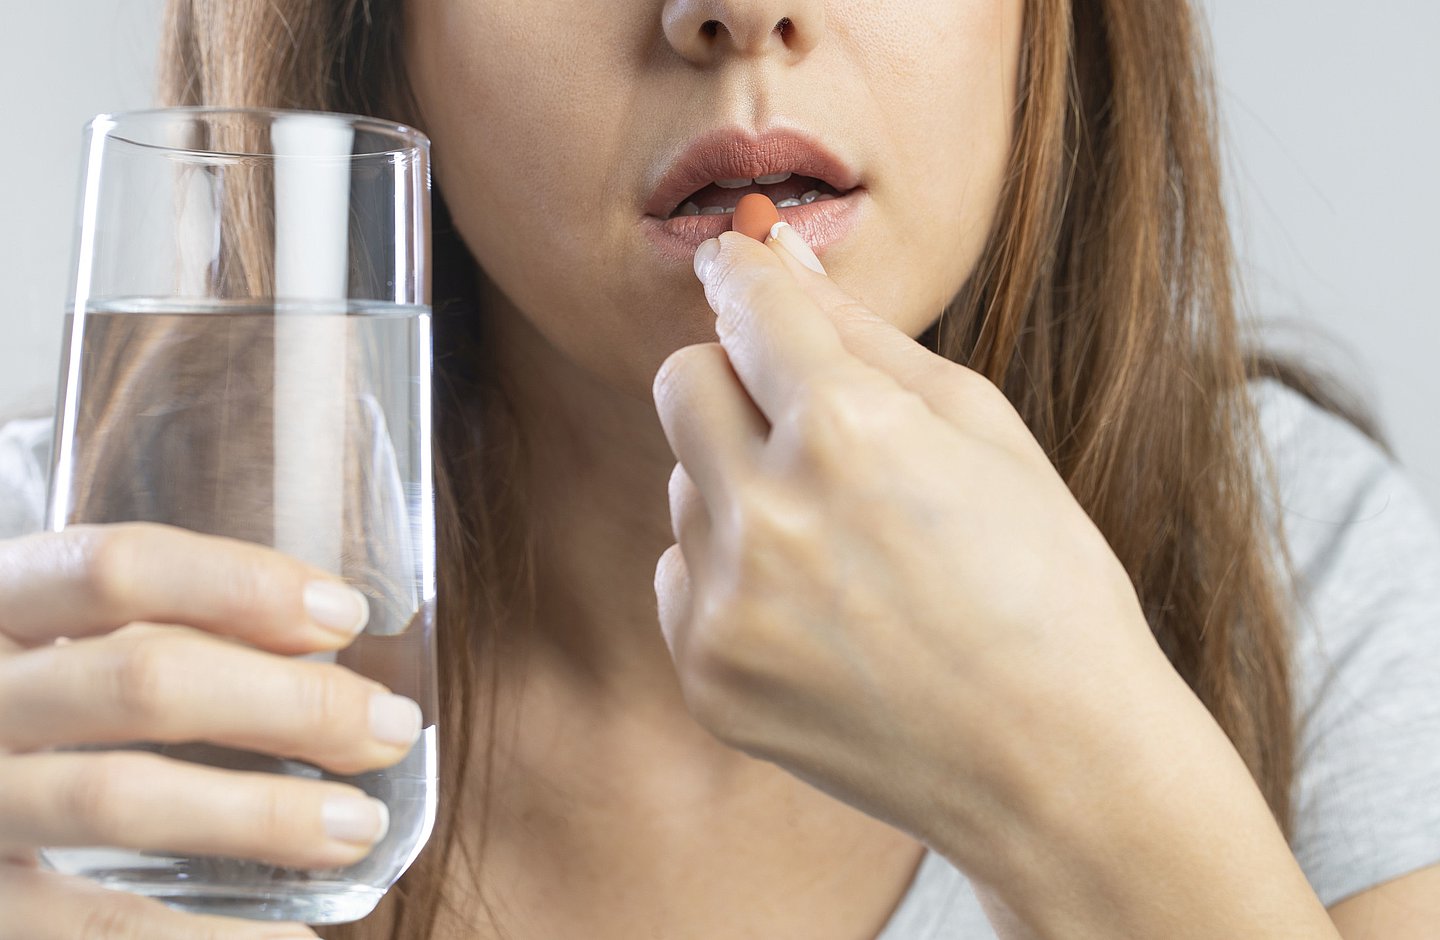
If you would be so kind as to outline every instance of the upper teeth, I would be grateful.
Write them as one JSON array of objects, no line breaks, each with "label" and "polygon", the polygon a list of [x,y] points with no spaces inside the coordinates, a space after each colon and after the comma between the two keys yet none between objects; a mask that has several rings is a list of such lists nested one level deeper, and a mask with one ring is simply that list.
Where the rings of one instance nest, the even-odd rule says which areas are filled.
[{"label": "upper teeth", "polygon": [[[734,212],[735,207],[713,206],[701,208],[694,203],[687,201],[673,213],[673,217],[696,215],[708,215],[729,214]],[[810,190],[798,197],[783,199],[775,203],[776,208],[784,208],[810,204],[811,202],[835,199],[834,195],[816,190]]]},{"label": "upper teeth", "polygon": [[718,187],[729,189],[742,188],[754,184],[767,185],[782,182],[792,176],[791,171],[752,178],[732,179],[722,179],[714,181]]}]

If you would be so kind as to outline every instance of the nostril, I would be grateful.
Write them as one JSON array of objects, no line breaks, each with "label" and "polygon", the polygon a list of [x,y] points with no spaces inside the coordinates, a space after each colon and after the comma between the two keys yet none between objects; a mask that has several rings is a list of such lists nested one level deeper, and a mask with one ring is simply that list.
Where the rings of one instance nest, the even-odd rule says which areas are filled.
[{"label": "nostril", "polygon": [[[722,27],[728,31],[728,27],[724,27],[721,22],[713,19],[704,22],[701,27],[702,33],[708,38],[714,38]],[[792,28],[793,24],[789,17],[784,17],[776,23],[773,31],[778,31],[783,39]]]}]

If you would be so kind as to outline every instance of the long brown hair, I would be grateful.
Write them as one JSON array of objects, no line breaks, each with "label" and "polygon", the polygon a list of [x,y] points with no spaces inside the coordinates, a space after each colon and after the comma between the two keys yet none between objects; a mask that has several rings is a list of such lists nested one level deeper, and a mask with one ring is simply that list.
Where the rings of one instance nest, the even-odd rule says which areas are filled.
[{"label": "long brown hair", "polygon": [[[1296,738],[1289,669],[1293,578],[1278,521],[1265,513],[1265,488],[1274,486],[1266,461],[1252,462],[1262,442],[1246,382],[1261,376],[1277,376],[1333,410],[1347,410],[1309,371],[1246,349],[1234,306],[1231,248],[1221,195],[1208,50],[1192,9],[1184,0],[1027,0],[1012,166],[993,231],[977,268],[921,343],[986,375],[1005,392],[1126,567],[1160,646],[1239,751],[1286,835],[1291,832]],[[357,924],[321,929],[324,937],[421,939],[434,932],[447,872],[475,848],[462,839],[458,794],[471,773],[468,732],[475,716],[494,716],[493,650],[505,637],[499,626],[523,616],[528,545],[513,521],[524,517],[512,470],[524,441],[489,373],[483,311],[474,302],[475,263],[446,221],[443,193],[436,193],[436,399],[442,757],[441,816],[430,844],[373,916]],[[400,0],[170,0],[162,65],[165,103],[306,108],[375,114],[426,126],[404,86]],[[476,772],[489,774],[488,754]]]}]

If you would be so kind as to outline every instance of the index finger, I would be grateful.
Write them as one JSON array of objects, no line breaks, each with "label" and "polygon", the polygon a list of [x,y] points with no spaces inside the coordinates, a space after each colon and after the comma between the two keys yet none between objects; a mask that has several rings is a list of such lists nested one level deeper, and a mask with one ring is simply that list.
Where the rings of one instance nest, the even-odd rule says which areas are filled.
[{"label": "index finger", "polygon": [[707,300],[717,315],[717,332],[735,370],[753,400],[773,425],[780,420],[803,389],[825,378],[845,378],[846,374],[868,368],[845,348],[834,325],[809,295],[801,288],[774,252],[763,244],[736,231],[718,235],[718,250],[708,259],[697,250],[696,273],[704,285]]},{"label": "index finger", "polygon": [[335,577],[265,546],[152,523],[121,523],[104,525],[80,525],[0,542],[0,638],[23,647],[45,645],[60,637],[78,638],[110,632],[136,620],[191,626],[287,655],[337,649],[350,643],[369,618],[364,596]]}]

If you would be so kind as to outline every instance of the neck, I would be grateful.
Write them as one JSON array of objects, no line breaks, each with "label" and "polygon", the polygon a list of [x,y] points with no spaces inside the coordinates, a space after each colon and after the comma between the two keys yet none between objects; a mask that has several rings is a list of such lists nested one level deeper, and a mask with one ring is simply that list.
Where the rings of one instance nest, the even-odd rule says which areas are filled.
[{"label": "neck", "polygon": [[496,290],[485,298],[485,315],[491,319],[497,370],[511,400],[524,442],[519,470],[526,508],[524,520],[534,542],[536,616],[516,648],[524,658],[526,683],[559,684],[565,698],[592,706],[638,709],[669,724],[691,724],[659,626],[653,584],[655,565],[661,553],[673,542],[666,485],[675,461],[651,400],[616,389],[574,363],[543,336]]}]

